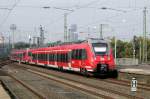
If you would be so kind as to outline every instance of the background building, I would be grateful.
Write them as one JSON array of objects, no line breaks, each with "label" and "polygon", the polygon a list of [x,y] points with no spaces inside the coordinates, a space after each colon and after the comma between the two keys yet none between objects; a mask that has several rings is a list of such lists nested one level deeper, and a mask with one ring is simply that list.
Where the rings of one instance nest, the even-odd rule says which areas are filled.
[{"label": "background building", "polygon": [[78,36],[77,29],[77,25],[76,24],[72,24],[70,27],[69,32],[70,36],[69,34],[70,42],[77,41],[78,41]]}]

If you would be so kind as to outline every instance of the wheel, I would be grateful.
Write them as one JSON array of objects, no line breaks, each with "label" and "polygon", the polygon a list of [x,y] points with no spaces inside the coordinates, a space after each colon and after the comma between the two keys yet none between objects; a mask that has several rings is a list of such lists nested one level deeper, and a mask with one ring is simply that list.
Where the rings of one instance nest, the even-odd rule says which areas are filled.
[{"label": "wheel", "polygon": [[89,77],[90,76],[87,70],[85,69],[87,68],[81,68],[80,70],[81,74],[87,77]]},{"label": "wheel", "polygon": [[117,78],[118,76],[118,71],[117,70],[113,70],[110,74],[110,77],[113,78]]},{"label": "wheel", "polygon": [[57,68],[60,69],[58,70],[63,71],[63,67],[62,66]]}]

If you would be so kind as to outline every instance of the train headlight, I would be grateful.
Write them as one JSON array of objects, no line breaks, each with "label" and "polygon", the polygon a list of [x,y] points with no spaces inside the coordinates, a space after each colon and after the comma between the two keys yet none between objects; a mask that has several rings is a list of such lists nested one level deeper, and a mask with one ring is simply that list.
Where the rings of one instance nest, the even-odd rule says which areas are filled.
[{"label": "train headlight", "polygon": [[110,60],[110,56],[108,56],[108,60]]}]

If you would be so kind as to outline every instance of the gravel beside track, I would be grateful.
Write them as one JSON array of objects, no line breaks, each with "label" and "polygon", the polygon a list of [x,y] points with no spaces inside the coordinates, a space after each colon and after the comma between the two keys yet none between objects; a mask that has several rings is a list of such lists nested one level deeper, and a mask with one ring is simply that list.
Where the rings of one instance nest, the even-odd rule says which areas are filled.
[{"label": "gravel beside track", "polygon": [[9,89],[9,93],[10,92],[13,99],[41,99],[38,97],[34,94],[30,92],[29,91],[28,89],[23,86],[19,83],[17,82],[13,79],[7,76],[1,76],[0,78],[2,82],[6,89],[6,86],[8,91]]},{"label": "gravel beside track", "polygon": [[12,61],[10,60],[0,60],[0,68],[1,68],[6,65],[12,63]]},{"label": "gravel beside track", "polygon": [[[126,80],[122,80],[110,79],[106,79],[105,82],[113,83],[116,84],[120,84],[121,85],[130,87],[131,85],[130,84],[131,82]],[[150,91],[150,85],[141,83],[138,83],[138,89],[149,91]]]},{"label": "gravel beside track", "polygon": [[0,76],[8,76],[8,74],[1,69],[0,70]]},{"label": "gravel beside track", "polygon": [[137,79],[138,83],[141,82],[139,83],[149,84],[150,86],[150,65],[148,64],[138,64],[140,65],[130,66],[119,66],[117,67],[119,71],[119,75],[118,79],[123,80],[131,80],[133,77]]},{"label": "gravel beside track", "polygon": [[[114,93],[115,95],[116,93],[116,98],[118,93],[118,95],[121,95],[119,96],[123,98],[120,99],[126,98],[128,99],[129,98],[134,98],[131,96],[130,87],[131,86],[124,86],[120,84],[116,83],[118,84],[114,83],[106,82],[105,79],[98,79],[88,78],[81,76],[68,73],[59,72],[59,71],[50,70],[42,68],[33,67],[32,65],[32,67],[24,64],[19,65],[21,66],[25,66],[26,68],[35,69],[41,71],[45,73],[47,73],[51,75],[59,77],[64,79],[71,80],[78,82],[80,82],[82,84],[86,84],[94,86],[100,89],[103,89],[103,91],[107,91],[109,96],[114,97],[115,97]],[[150,95],[150,91],[149,91],[142,89],[139,88],[137,92],[134,94],[137,96],[133,97],[137,99],[140,98],[150,98],[149,93]],[[119,98],[118,98],[119,99],[121,98]]]},{"label": "gravel beside track", "polygon": [[[32,73],[23,68],[17,68],[12,65],[8,66],[5,66],[3,69],[9,72],[9,74],[13,75],[14,76],[18,79],[27,84],[31,86],[36,90],[42,94],[44,97],[45,95],[45,99],[96,99],[96,97],[94,96],[92,96],[83,92],[72,88],[65,85],[52,80],[47,79]],[[28,99],[30,99],[29,97]]]}]

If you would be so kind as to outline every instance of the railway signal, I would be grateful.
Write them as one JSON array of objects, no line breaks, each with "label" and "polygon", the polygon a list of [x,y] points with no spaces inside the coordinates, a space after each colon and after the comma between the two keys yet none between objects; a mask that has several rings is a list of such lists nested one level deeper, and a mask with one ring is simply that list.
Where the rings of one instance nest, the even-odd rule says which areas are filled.
[{"label": "railway signal", "polygon": [[137,91],[137,82],[136,78],[132,78],[131,83],[131,91],[133,92]]}]

